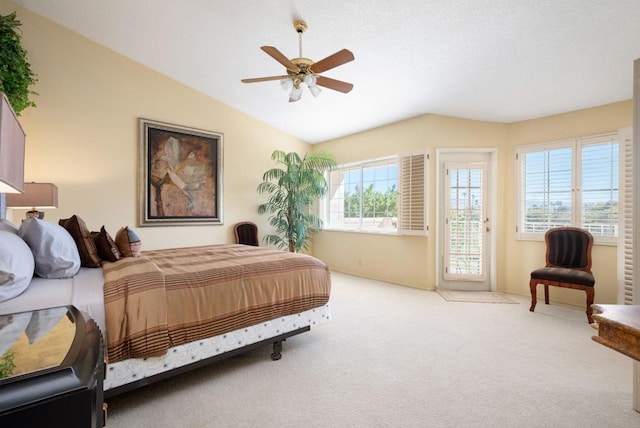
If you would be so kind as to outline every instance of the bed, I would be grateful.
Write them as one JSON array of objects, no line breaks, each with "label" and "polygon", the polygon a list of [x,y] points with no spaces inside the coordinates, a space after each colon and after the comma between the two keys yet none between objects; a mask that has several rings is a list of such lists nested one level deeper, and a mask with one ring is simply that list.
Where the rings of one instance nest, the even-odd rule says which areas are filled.
[{"label": "bed", "polygon": [[0,315],[60,306],[72,305],[96,321],[105,338],[107,361],[104,388],[106,398],[228,357],[258,346],[273,345],[272,359],[279,359],[283,341],[331,319],[329,300],[331,284],[329,270],[323,262],[310,256],[245,245],[227,244],[207,246],[144,251],[136,257],[126,257],[114,262],[103,262],[99,268],[81,267],[73,277],[61,279],[33,278],[26,289],[18,296],[0,303]]}]

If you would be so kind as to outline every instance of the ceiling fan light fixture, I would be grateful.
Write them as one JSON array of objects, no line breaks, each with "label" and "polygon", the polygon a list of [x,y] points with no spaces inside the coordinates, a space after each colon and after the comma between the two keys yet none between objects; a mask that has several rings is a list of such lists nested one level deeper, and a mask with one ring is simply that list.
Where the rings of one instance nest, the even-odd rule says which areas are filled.
[{"label": "ceiling fan light fixture", "polygon": [[316,97],[321,94],[321,88],[315,85],[313,85],[308,87],[313,96]]},{"label": "ceiling fan light fixture", "polygon": [[281,86],[283,90],[288,90],[292,88],[293,84],[292,78],[286,77],[280,80],[280,82]]},{"label": "ceiling fan light fixture", "polygon": [[298,86],[292,86],[289,98],[290,102],[294,102],[300,100],[302,94],[302,90],[303,89]]},{"label": "ceiling fan light fixture", "polygon": [[309,87],[314,86],[316,85],[317,81],[317,79],[315,75],[311,74],[307,74],[304,78],[303,80],[305,84],[307,84]]},{"label": "ceiling fan light fixture", "polygon": [[344,93],[351,92],[353,84],[319,75],[324,72],[346,63],[354,60],[354,54],[347,49],[343,49],[316,62],[304,57],[302,53],[302,35],[307,29],[307,23],[301,20],[294,21],[294,27],[299,37],[299,57],[290,59],[273,46],[261,46],[260,49],[284,66],[287,75],[273,76],[245,79],[240,79],[244,83],[251,83],[278,80],[283,90],[290,90],[289,102],[299,101],[302,94],[301,83],[307,85],[315,98],[321,93],[320,86]]}]

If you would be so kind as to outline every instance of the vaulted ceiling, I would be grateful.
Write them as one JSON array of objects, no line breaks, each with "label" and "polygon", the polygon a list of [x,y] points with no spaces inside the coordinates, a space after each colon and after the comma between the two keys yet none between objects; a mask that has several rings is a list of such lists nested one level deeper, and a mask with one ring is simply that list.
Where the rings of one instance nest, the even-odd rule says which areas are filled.
[{"label": "vaulted ceiling", "polygon": [[[13,1],[117,52],[312,144],[428,113],[499,122],[517,121],[631,99],[633,60],[640,57],[640,3],[636,0],[415,0],[99,0]],[[274,46],[289,58],[298,57],[298,35],[292,26],[295,19],[305,19],[309,28],[302,36],[303,56],[317,61],[345,47],[354,53],[355,60],[322,74],[355,84],[348,95],[326,89],[316,98],[306,89],[300,101],[291,103],[277,81],[243,84],[240,79],[285,74],[284,67],[258,48],[264,45]]]}]

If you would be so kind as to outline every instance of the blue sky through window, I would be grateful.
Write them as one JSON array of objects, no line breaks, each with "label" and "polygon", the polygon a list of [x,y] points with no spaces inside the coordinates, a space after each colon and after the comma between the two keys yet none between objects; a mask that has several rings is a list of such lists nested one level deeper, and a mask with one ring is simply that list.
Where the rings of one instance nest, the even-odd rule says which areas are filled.
[{"label": "blue sky through window", "polygon": [[[363,189],[367,189],[372,183],[374,187],[374,191],[384,193],[394,185],[397,191],[398,186],[397,182],[398,178],[398,165],[384,165],[386,166],[364,167],[362,169],[362,183]],[[354,169],[345,173],[345,192],[353,193],[360,189],[360,169]]]}]

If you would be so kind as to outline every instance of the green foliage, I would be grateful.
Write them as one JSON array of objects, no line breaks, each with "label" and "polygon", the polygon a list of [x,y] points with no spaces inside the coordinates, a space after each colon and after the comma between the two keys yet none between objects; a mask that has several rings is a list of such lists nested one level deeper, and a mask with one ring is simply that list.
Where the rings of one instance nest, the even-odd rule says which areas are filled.
[{"label": "green foliage", "polygon": [[0,379],[11,376],[15,370],[14,357],[13,351],[9,350],[0,358]]},{"label": "green foliage", "polygon": [[[362,196],[362,202],[363,206],[362,213],[363,218],[390,217],[397,217],[397,211],[398,191],[394,184],[383,193],[374,189],[374,185],[372,183],[364,192]],[[344,214],[345,218],[356,218],[360,217],[360,208],[361,196],[357,185],[353,193],[345,192],[344,199]]]},{"label": "green foliage", "polygon": [[330,153],[321,151],[308,153],[302,159],[296,152],[285,153],[276,149],[270,157],[280,166],[267,170],[263,176],[263,181],[257,188],[258,194],[269,194],[268,201],[258,206],[258,214],[270,214],[269,223],[275,230],[276,234],[265,235],[263,239],[266,243],[271,244],[280,249],[287,249],[291,252],[296,252],[307,249],[310,242],[310,234],[322,229],[322,220],[311,212],[311,207],[314,202],[326,194],[328,187],[323,172],[336,166],[334,156]]},{"label": "green foliage", "polygon": [[28,107],[36,107],[35,103],[29,100],[29,95],[38,95],[34,92],[29,90],[29,86],[37,81],[36,76],[32,71],[30,64],[27,60],[27,51],[22,48],[21,41],[21,36],[17,28],[22,24],[16,18],[16,13],[14,12],[6,16],[0,16],[0,91],[4,92],[15,112],[19,115],[21,111]]}]

